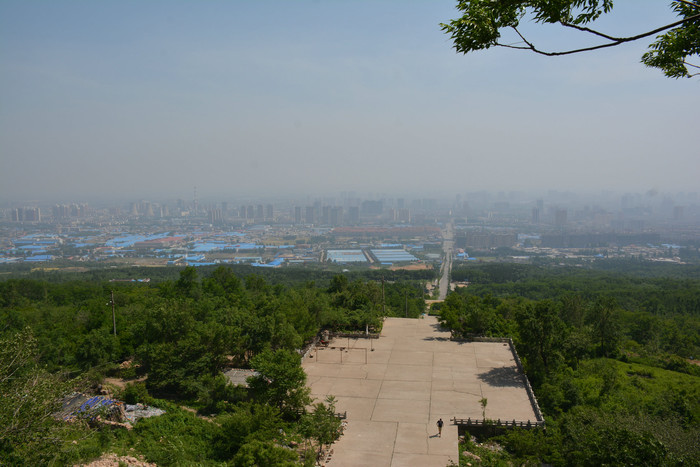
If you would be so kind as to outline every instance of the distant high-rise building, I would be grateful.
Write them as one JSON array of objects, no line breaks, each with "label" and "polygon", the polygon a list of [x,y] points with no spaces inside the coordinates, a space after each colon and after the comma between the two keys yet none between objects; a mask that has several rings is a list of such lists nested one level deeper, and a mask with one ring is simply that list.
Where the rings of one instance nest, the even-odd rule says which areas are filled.
[{"label": "distant high-rise building", "polygon": [[24,208],[18,208],[12,209],[11,214],[11,220],[17,222],[21,222],[25,221],[30,222],[41,222],[41,215],[40,208],[36,207],[26,207]]},{"label": "distant high-rise building", "polygon": [[314,213],[315,215],[315,210],[314,206],[307,206],[305,212],[305,222],[308,224],[314,224],[315,222],[315,218]]},{"label": "distant high-rise building", "polygon": [[265,218],[268,220],[273,220],[274,218],[274,214],[273,205],[271,204],[267,204],[265,207]]},{"label": "distant high-rise building", "polygon": [[377,201],[367,200],[362,202],[361,207],[362,205],[362,216],[378,216],[382,214],[383,210],[383,201],[379,200]]},{"label": "distant high-rise building", "polygon": [[255,218],[258,219],[262,220],[264,217],[264,208],[262,204],[258,204],[256,207],[256,213]]},{"label": "distant high-rise building", "polygon": [[343,208],[341,207],[333,207],[330,212],[330,224],[334,226],[339,226],[343,224]]},{"label": "distant high-rise building", "polygon": [[360,216],[359,213],[360,211],[358,206],[350,206],[348,212],[348,216],[347,223],[354,225],[359,224],[360,220]]},{"label": "distant high-rise building", "polygon": [[63,204],[61,205],[57,205],[53,206],[52,211],[53,217],[56,219],[61,219],[66,218],[70,216],[70,207],[67,205]]},{"label": "distant high-rise building", "polygon": [[223,221],[223,217],[222,210],[220,209],[210,209],[208,212],[208,219],[211,224],[217,224],[222,222]]},{"label": "distant high-rise building", "polygon": [[539,224],[540,222],[540,209],[537,207],[533,207],[532,210],[532,223],[535,224]]},{"label": "distant high-rise building", "polygon": [[248,205],[246,211],[246,218],[251,220],[255,218],[255,207],[252,205]]},{"label": "distant high-rise building", "polygon": [[193,206],[193,212],[196,217],[198,214],[199,207],[198,202],[197,192],[197,188],[198,187],[194,186]]},{"label": "distant high-rise building", "polygon": [[331,223],[330,219],[331,213],[331,206],[322,206],[321,224],[327,225]]},{"label": "distant high-rise building", "polygon": [[40,209],[38,208],[25,208],[24,213],[24,217],[25,221],[31,221],[29,222],[39,221],[41,220]]},{"label": "distant high-rise building", "polygon": [[556,209],[555,212],[555,225],[560,227],[565,225],[567,222],[567,210],[565,209]]},{"label": "distant high-rise building", "polygon": [[302,222],[302,207],[300,206],[295,206],[294,209],[294,223],[297,224],[301,224]]}]

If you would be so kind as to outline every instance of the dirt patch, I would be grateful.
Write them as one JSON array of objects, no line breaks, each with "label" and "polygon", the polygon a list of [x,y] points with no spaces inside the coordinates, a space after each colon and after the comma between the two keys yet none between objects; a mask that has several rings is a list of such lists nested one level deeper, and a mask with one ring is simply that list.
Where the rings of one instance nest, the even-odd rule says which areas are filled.
[{"label": "dirt patch", "polygon": [[124,265],[136,266],[149,267],[161,267],[167,265],[167,259],[155,258],[140,258],[129,257],[125,258],[110,258],[110,262],[116,263]]},{"label": "dirt patch", "polygon": [[388,269],[392,270],[422,270],[433,269],[433,266],[431,264],[423,263],[416,263],[418,264],[413,264],[402,266],[393,266]]},{"label": "dirt patch", "polygon": [[145,381],[147,377],[143,375],[143,377],[131,379],[127,379],[108,377],[104,379],[104,385],[109,385],[115,387],[120,390],[124,390],[127,384],[141,382]]},{"label": "dirt patch", "polygon": [[[424,270],[433,269],[433,266],[431,264],[423,263],[419,263],[417,264],[412,264],[400,266],[392,266],[387,269],[394,271],[397,270]],[[380,266],[373,265],[368,267],[373,270],[384,269]]]},{"label": "dirt patch", "polygon": [[119,456],[113,453],[108,453],[89,463],[85,464],[78,464],[74,467],[118,467],[121,465],[126,465],[132,467],[157,467],[158,464],[146,462],[143,458],[143,456]]}]

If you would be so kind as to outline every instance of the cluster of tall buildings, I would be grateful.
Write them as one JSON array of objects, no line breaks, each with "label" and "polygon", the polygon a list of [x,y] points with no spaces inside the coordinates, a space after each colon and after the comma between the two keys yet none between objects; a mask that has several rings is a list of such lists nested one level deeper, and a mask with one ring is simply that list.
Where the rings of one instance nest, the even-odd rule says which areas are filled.
[{"label": "cluster of tall buildings", "polygon": [[52,214],[55,219],[59,219],[73,217],[78,218],[87,217],[89,213],[88,203],[75,204],[77,203],[73,203],[69,205],[67,204],[57,204],[52,207]]},{"label": "cluster of tall buildings", "polygon": [[23,208],[15,208],[11,209],[10,217],[11,221],[16,222],[41,222],[41,212],[40,208],[36,207],[25,207]]},{"label": "cluster of tall buildings", "polygon": [[368,200],[346,207],[334,205],[324,205],[318,202],[313,205],[293,207],[292,223],[297,224],[340,226],[347,226],[357,225],[364,221],[375,222],[392,222],[409,223],[414,220],[411,209],[404,207],[403,198],[399,202],[400,207],[386,207],[383,200]]}]

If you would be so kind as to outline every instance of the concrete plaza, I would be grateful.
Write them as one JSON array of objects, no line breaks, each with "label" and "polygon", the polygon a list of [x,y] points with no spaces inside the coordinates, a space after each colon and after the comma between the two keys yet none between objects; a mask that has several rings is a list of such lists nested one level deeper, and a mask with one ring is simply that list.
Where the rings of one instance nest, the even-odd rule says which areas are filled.
[{"label": "concrete plaza", "polygon": [[[434,316],[419,319],[387,318],[379,339],[355,339],[339,338],[332,341],[328,347],[312,351],[303,363],[312,395],[317,401],[323,401],[327,395],[335,395],[339,412],[347,411],[347,426],[343,435],[333,446],[327,465],[332,467],[349,466],[445,466],[452,462],[458,463],[458,428],[449,420],[453,417],[483,419],[481,399],[487,398],[486,417],[490,419],[535,421],[535,414],[508,343],[470,343],[450,341],[448,331],[441,330]],[[444,422],[442,436],[438,438],[436,423],[440,417]]]}]

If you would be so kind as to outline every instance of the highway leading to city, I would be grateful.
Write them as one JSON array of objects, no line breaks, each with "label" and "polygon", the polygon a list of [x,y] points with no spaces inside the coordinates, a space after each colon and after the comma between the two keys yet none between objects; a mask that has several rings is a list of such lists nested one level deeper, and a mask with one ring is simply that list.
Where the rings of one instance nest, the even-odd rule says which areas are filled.
[{"label": "highway leading to city", "polygon": [[448,222],[444,231],[443,232],[443,246],[444,258],[441,269],[441,274],[439,284],[439,300],[443,300],[445,299],[449,289],[454,243],[453,238],[453,222]]}]

